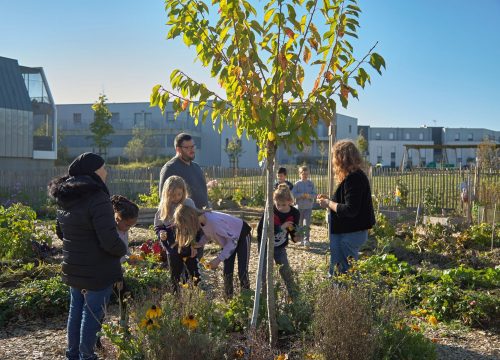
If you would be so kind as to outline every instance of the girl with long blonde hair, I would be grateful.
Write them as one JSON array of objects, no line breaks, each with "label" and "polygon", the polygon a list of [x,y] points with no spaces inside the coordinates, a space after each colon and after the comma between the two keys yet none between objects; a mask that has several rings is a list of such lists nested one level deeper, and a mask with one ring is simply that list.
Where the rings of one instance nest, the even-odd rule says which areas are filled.
[{"label": "girl with long blonde hair", "polygon": [[176,234],[173,219],[176,208],[182,205],[194,208],[194,202],[188,196],[186,183],[181,177],[173,175],[166,180],[162,190],[160,202],[154,221],[154,228],[158,238],[167,253],[174,293],[178,290],[179,284],[185,266],[189,275],[197,282],[199,278],[198,263],[196,256],[196,251],[189,246],[180,245],[176,238]]},{"label": "girl with long blonde hair", "polygon": [[[174,221],[176,228],[176,236],[179,246],[190,246],[196,248],[204,246],[209,241],[213,241],[219,244],[222,250],[215,258],[205,265],[211,269],[216,269],[222,261],[224,265],[224,289],[226,298],[231,298],[234,292],[233,281],[234,266],[236,257],[238,257],[238,274],[241,289],[249,289],[249,277],[248,272],[251,237],[251,228],[246,222],[241,219],[221,212],[213,211],[204,211],[184,206],[179,206],[176,210],[174,216]],[[198,242],[195,242],[199,231],[201,231],[201,237]]]},{"label": "girl with long blonde hair", "polygon": [[350,140],[340,140],[334,144],[332,151],[332,163],[335,173],[335,178],[338,185],[332,199],[323,194],[318,195],[317,200],[321,207],[329,209],[330,213],[330,248],[331,254],[329,275],[333,276],[335,272],[344,273],[350,268],[348,258],[358,259],[360,246],[368,239],[368,229],[372,228],[375,223],[375,218],[369,181],[366,175],[361,169],[362,161],[361,155],[355,144]]}]

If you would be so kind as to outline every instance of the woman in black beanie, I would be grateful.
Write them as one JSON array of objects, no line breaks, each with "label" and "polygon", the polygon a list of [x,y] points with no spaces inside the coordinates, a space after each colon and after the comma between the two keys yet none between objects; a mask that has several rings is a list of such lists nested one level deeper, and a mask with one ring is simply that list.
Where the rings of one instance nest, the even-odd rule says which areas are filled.
[{"label": "woman in black beanie", "polygon": [[103,317],[104,308],[110,297],[114,283],[121,280],[122,276],[120,258],[126,254],[127,249],[117,233],[113,209],[108,189],[105,183],[107,174],[102,157],[93,153],[83,153],[70,164],[67,175],[52,180],[49,185],[49,195],[55,199],[59,208],[57,212],[57,234],[63,241],[63,281],[70,286],[70,307],[67,328],[67,344],[66,359],[98,359],[95,353],[96,335],[101,327],[100,321]]}]

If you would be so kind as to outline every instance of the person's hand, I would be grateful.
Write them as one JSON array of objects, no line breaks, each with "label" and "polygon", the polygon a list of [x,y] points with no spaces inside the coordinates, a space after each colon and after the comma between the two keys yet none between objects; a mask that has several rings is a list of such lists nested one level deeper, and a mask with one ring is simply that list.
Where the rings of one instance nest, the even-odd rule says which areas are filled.
[{"label": "person's hand", "polygon": [[281,225],[282,232],[283,231],[287,231],[289,232],[293,231],[294,227],[293,222],[291,221],[287,221]]},{"label": "person's hand", "polygon": [[321,208],[325,208],[325,209],[329,207],[329,203],[330,199],[326,198],[321,198],[317,200],[317,201]]},{"label": "person's hand", "polygon": [[162,230],[159,232],[160,240],[164,241],[167,240],[167,232],[163,230]]},{"label": "person's hand", "polygon": [[318,194],[316,198],[317,198],[318,201],[322,199],[328,199],[328,196],[324,194]]},{"label": "person's hand", "polygon": [[209,262],[209,265],[210,269],[214,270],[217,269],[217,268],[221,262],[221,260],[217,258],[213,259],[213,260]]}]

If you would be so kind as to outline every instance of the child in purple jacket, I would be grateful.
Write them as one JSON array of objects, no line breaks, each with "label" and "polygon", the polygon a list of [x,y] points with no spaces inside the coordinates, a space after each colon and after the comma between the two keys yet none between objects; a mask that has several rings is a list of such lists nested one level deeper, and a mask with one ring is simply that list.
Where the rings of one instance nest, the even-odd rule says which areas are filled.
[{"label": "child in purple jacket", "polygon": [[[233,283],[234,264],[236,256],[238,256],[238,273],[241,289],[249,289],[249,279],[248,270],[250,249],[251,233],[251,228],[246,222],[241,219],[221,212],[213,211],[201,211],[181,204],[176,210],[174,216],[174,221],[176,229],[176,240],[181,247],[189,245],[196,248],[201,247],[211,240],[216,242],[223,248],[217,257],[208,263],[207,267],[211,269],[216,269],[222,261],[224,264],[224,288],[226,297],[231,298],[234,292]],[[196,234],[200,229],[203,233],[199,242],[195,243]]]}]

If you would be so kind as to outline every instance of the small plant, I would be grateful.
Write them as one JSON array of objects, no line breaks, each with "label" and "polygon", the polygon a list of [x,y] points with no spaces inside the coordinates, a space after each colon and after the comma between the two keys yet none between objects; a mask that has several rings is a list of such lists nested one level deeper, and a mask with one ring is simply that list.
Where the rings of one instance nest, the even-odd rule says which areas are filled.
[{"label": "small plant", "polygon": [[258,185],[256,190],[253,195],[249,200],[248,205],[254,207],[260,207],[265,205],[265,193],[264,188],[262,185]]},{"label": "small plant", "polygon": [[6,259],[10,260],[17,259],[25,259],[33,256],[32,246],[31,242],[35,231],[35,225],[36,213],[31,208],[20,203],[16,203],[6,208],[0,205],[0,259]]},{"label": "small plant", "polygon": [[436,215],[440,212],[441,197],[437,194],[435,194],[431,188],[432,187],[426,187],[424,191],[424,201],[423,201],[425,213],[429,216]]},{"label": "small plant", "polygon": [[409,191],[408,192],[408,187],[405,182],[401,179],[400,178],[396,180],[395,201],[397,206],[401,208],[403,208],[407,206],[408,199],[408,195]]},{"label": "small plant", "polygon": [[139,194],[138,196],[140,204],[145,207],[155,208],[158,207],[160,201],[158,185],[151,183],[150,186],[150,193],[148,194]]}]

